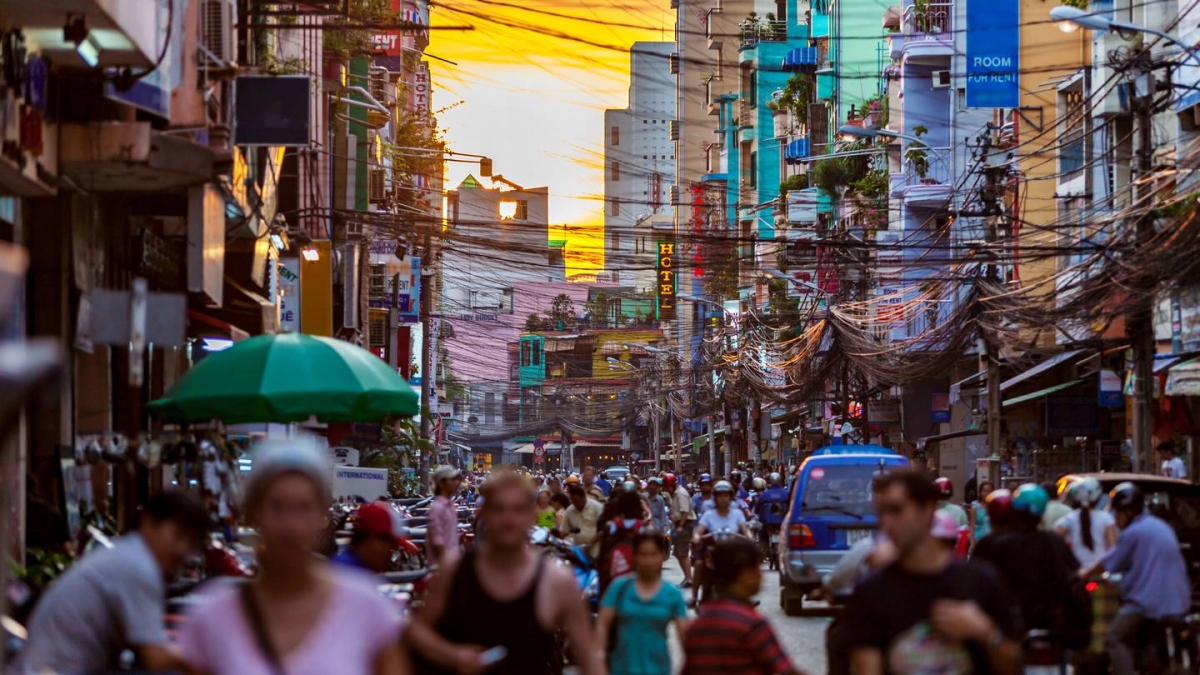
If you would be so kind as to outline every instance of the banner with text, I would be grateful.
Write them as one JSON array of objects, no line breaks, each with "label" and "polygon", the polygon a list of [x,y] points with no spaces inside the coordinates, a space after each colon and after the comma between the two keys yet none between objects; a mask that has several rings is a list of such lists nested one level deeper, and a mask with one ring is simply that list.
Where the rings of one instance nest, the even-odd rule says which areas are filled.
[{"label": "banner with text", "polygon": [[1020,72],[1020,0],[994,0],[990,2],[967,2],[966,91],[966,105],[970,108],[1020,108],[1019,76]]}]

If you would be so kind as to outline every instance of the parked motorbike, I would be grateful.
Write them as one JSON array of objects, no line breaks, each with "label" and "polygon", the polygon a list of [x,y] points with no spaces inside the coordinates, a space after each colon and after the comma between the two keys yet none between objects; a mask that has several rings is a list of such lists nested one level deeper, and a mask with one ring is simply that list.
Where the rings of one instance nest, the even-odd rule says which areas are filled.
[{"label": "parked motorbike", "polygon": [[[557,537],[553,536],[549,529],[538,527],[531,532],[531,543],[545,549],[545,554],[554,556],[558,564],[570,566],[576,581],[576,585],[594,620],[599,609],[599,573],[585,546],[573,545]],[[572,665],[573,656],[566,631],[561,629],[556,632],[554,650],[551,662],[553,674],[560,675],[565,666]]]}]

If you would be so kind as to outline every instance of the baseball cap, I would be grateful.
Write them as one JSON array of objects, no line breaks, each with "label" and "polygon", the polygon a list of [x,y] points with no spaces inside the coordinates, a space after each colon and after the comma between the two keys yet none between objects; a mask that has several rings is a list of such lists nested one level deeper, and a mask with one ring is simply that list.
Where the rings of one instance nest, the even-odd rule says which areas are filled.
[{"label": "baseball cap", "polygon": [[399,539],[394,528],[392,516],[386,508],[378,504],[368,504],[359,508],[356,513],[356,519],[354,523],[354,531],[373,536],[390,537],[398,543]]},{"label": "baseball cap", "polygon": [[461,471],[458,469],[444,464],[436,469],[433,474],[433,479],[437,482],[455,478],[461,475]]}]

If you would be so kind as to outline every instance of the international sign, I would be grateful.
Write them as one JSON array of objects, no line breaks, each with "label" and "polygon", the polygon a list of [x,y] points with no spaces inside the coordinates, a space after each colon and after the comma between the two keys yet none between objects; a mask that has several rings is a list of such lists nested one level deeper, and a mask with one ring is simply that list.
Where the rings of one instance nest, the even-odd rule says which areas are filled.
[{"label": "international sign", "polygon": [[658,315],[659,319],[675,319],[675,298],[677,291],[677,276],[675,268],[676,256],[676,243],[672,240],[663,240],[658,243],[657,262],[657,287]]},{"label": "international sign", "polygon": [[968,108],[1020,108],[1019,72],[1020,24],[1019,0],[995,0],[991,2],[973,2],[967,4],[966,89],[966,103]]}]

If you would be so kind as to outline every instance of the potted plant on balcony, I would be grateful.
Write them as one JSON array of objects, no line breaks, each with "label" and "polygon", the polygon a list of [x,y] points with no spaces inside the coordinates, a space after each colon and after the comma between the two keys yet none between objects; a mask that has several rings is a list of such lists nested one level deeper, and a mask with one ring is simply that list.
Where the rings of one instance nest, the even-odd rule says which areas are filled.
[{"label": "potted plant on balcony", "polygon": [[923,184],[929,184],[927,177],[929,168],[928,153],[928,147],[924,142],[919,140],[924,134],[928,133],[928,129],[922,125],[915,125],[912,134],[917,140],[910,141],[909,146],[904,155],[906,160]]}]

